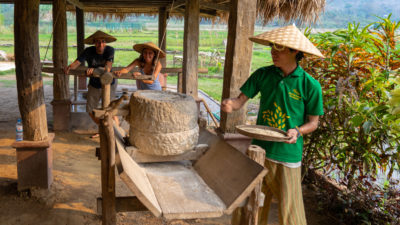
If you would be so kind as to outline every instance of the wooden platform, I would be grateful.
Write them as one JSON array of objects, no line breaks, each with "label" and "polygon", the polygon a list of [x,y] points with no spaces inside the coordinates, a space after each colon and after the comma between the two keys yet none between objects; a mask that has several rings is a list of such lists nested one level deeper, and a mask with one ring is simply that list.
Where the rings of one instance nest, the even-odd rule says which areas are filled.
[{"label": "wooden platform", "polygon": [[200,130],[199,144],[208,144],[209,150],[194,163],[190,161],[161,162],[153,163],[138,163],[132,159],[125,149],[123,141],[120,137],[123,136],[116,130],[117,153],[116,154],[116,164],[121,178],[137,198],[157,217],[161,216],[167,219],[186,219],[220,217],[224,214],[229,214],[239,205],[245,200],[254,188],[256,184],[262,180],[266,173],[266,169],[215,135],[206,130]]}]

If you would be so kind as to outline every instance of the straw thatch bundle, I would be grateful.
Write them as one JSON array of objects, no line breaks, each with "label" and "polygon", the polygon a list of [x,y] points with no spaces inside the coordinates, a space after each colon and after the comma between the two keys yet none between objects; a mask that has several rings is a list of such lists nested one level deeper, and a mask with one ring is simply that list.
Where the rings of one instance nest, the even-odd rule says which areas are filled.
[{"label": "straw thatch bundle", "polygon": [[[296,21],[297,24],[302,24],[306,23],[311,24],[317,21],[320,13],[324,10],[326,0],[257,0],[257,18],[265,25],[275,19],[279,19],[288,22]],[[90,12],[94,17],[107,19],[116,18],[123,21],[128,15],[143,15],[158,16],[158,8],[152,5],[153,0],[144,0],[142,5],[139,8],[133,4],[130,8],[126,5],[121,6],[115,5],[115,6],[99,4],[95,6],[89,5],[85,6],[85,12]],[[230,0],[200,0],[200,16],[202,20],[210,20],[216,23],[226,23],[228,20]],[[185,7],[184,1],[172,0],[163,0],[164,5],[169,12],[171,17],[181,19],[183,19]],[[117,1],[109,0],[104,0],[101,2],[107,2],[111,3]],[[69,11],[74,11],[75,7],[68,6]],[[85,0],[81,0],[82,4],[86,4]],[[125,4],[129,4],[128,0]],[[148,7],[144,6],[148,3]]]},{"label": "straw thatch bundle", "polygon": [[325,5],[325,0],[258,0],[257,6],[258,12],[258,18],[262,21],[264,25],[276,18],[282,19],[286,22],[296,21],[300,24],[307,23],[314,23],[318,20],[320,12],[323,12]]}]

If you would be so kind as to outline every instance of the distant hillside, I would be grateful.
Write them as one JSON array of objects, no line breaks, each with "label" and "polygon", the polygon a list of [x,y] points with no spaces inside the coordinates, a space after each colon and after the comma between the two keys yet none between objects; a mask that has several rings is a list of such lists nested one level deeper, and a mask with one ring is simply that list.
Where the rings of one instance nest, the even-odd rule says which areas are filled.
[{"label": "distant hillside", "polygon": [[[385,17],[392,12],[392,20],[400,21],[400,0],[330,0],[326,0],[326,5],[325,12],[321,15],[320,20],[316,25],[316,27],[323,28],[339,28],[346,27],[349,22],[359,22],[363,25],[373,22],[377,20],[376,16]],[[0,4],[0,25],[8,26],[13,24],[13,14],[14,8],[12,4]],[[41,22],[51,22],[51,5],[41,5],[40,16]],[[148,21],[149,19],[157,21],[154,17],[143,17],[134,20],[138,23]],[[269,25],[279,25],[278,20]],[[73,18],[70,18],[69,24],[74,24]],[[112,22],[120,22],[118,21],[109,21]]]},{"label": "distant hillside", "polygon": [[346,26],[348,22],[352,22],[354,21],[359,22],[363,25],[376,21],[376,16],[385,17],[391,13],[392,13],[392,20],[400,20],[400,0],[326,0],[327,2],[325,12],[321,17],[321,21],[318,23],[318,27],[331,28],[342,27]]}]

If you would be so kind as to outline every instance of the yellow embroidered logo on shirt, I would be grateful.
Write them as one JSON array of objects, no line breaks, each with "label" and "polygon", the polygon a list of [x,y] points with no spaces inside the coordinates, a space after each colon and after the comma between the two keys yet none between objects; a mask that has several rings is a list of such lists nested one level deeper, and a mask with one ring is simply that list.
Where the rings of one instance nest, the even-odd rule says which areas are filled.
[{"label": "yellow embroidered logo on shirt", "polygon": [[263,118],[264,122],[267,122],[268,126],[277,128],[281,129],[285,128],[286,125],[285,122],[287,118],[289,118],[291,117],[285,114],[287,113],[282,113],[281,107],[276,104],[276,102],[274,102],[275,110],[275,112],[268,110],[263,111]]},{"label": "yellow embroidered logo on shirt", "polygon": [[292,90],[294,91],[289,91],[289,97],[296,100],[301,100],[301,96],[299,92],[295,89]]}]

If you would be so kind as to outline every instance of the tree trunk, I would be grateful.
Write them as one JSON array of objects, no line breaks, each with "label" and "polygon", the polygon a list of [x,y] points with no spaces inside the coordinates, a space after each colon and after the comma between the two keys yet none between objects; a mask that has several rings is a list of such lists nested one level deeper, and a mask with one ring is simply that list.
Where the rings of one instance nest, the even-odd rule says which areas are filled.
[{"label": "tree trunk", "polygon": [[[232,0],[231,5],[228,24],[228,36],[226,54],[225,56],[224,77],[222,99],[237,97],[240,93],[239,87],[240,88],[249,76],[250,72],[252,55],[252,51],[253,43],[248,39],[254,32],[254,25],[256,17],[256,10],[257,0]],[[246,104],[242,109],[229,114],[221,111],[221,129],[226,132],[234,132],[236,125],[244,124],[246,118],[247,106]]]},{"label": "tree trunk", "polygon": [[16,74],[18,94],[18,99],[19,109],[22,117],[24,129],[24,140],[37,141],[45,140],[48,136],[47,120],[46,115],[46,109],[44,99],[43,83],[41,73],[38,36],[39,0],[21,0],[19,1],[15,1],[14,10],[14,25],[15,55]]}]

